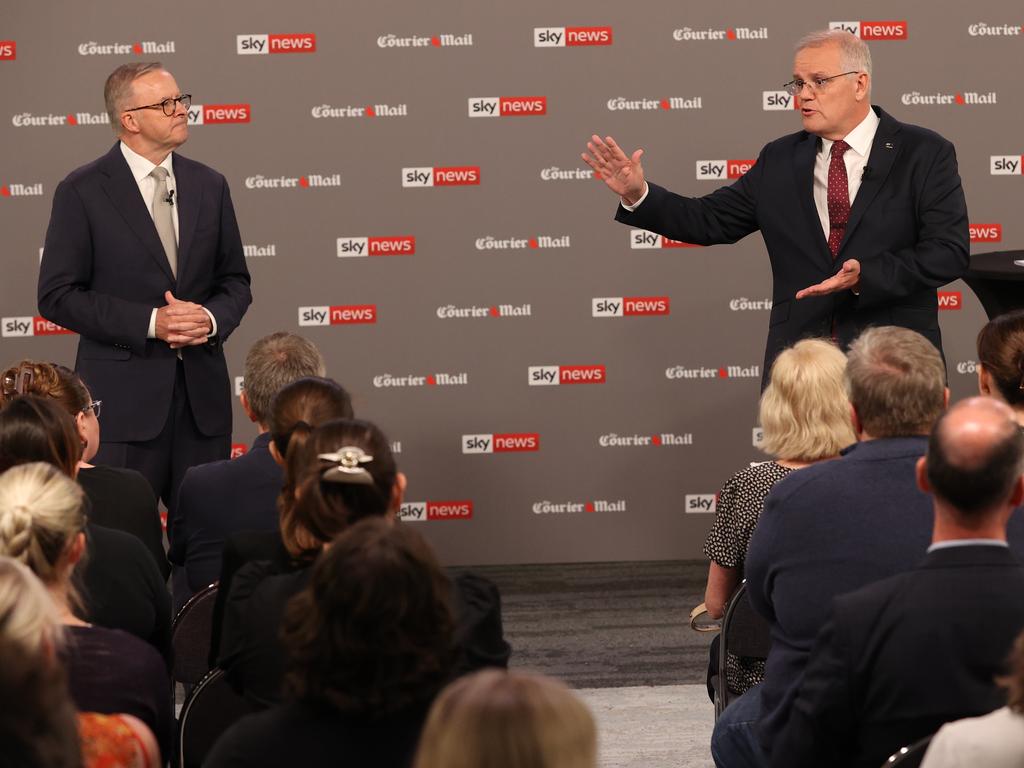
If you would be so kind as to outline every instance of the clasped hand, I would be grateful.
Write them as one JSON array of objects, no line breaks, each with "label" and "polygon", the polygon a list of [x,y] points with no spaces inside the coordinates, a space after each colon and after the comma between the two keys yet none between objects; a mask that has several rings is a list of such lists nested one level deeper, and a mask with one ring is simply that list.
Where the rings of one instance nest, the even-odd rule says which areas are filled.
[{"label": "clasped hand", "polygon": [[167,304],[157,309],[156,330],[156,337],[167,342],[172,349],[205,344],[212,329],[210,318],[202,306],[191,302],[179,300],[168,290],[164,297]]}]

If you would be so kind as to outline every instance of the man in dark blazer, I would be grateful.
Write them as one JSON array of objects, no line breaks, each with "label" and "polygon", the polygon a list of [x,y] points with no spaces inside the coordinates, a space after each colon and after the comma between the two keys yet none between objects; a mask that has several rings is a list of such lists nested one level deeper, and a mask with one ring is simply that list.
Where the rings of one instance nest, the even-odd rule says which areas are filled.
[{"label": "man in dark blazer", "polygon": [[276,332],[255,342],[247,353],[244,369],[244,388],[239,397],[243,408],[258,430],[258,434],[247,453],[233,460],[222,460],[189,468],[182,481],[171,531],[169,558],[176,568],[173,584],[175,610],[179,609],[193,593],[218,580],[225,541],[235,534],[246,531],[279,531],[277,498],[282,486],[282,471],[270,452],[269,417],[274,396],[287,385],[306,376],[325,376],[325,363],[315,345],[300,336],[286,332]]},{"label": "man in dark blazer", "polygon": [[771,261],[774,285],[763,373],[765,383],[773,360],[781,350],[804,337],[835,337],[845,347],[868,325],[897,325],[920,332],[941,351],[936,288],[960,277],[968,266],[968,217],[953,145],[930,130],[900,123],[870,102],[871,60],[867,45],[850,33],[838,30],[811,34],[799,43],[789,90],[799,99],[804,130],[775,140],[763,148],[754,166],[735,183],[700,198],[685,198],[644,180],[640,149],[627,156],[612,138],[593,137],[583,158],[622,200],[615,219],[630,226],[647,229],[673,239],[704,245],[732,243],[760,229]]},{"label": "man in dark blazer", "polygon": [[1005,661],[1024,623],[1024,566],[1007,547],[1007,521],[1024,499],[1024,438],[1009,407],[989,398],[976,398],[959,403],[935,425],[926,457],[917,460],[917,482],[921,490],[934,496],[934,535],[925,560],[915,569],[835,599],[831,618],[820,633],[785,726],[772,753],[772,766],[791,768],[818,766],[876,768],[898,749],[930,735],[948,721],[987,714],[1005,704],[1005,692],[994,683],[997,677],[1006,674]]},{"label": "man in dark blazer", "polygon": [[159,63],[124,64],[108,77],[104,94],[111,123],[120,140],[106,155],[72,172],[57,186],[40,269],[38,300],[41,315],[80,334],[76,368],[97,400],[103,400],[103,441],[97,462],[140,470],[169,509],[173,509],[175,491],[188,466],[229,456],[232,419],[230,386],[222,345],[240,322],[250,302],[249,277],[226,179],[212,169],[173,152],[188,138],[187,111],[190,98]]}]

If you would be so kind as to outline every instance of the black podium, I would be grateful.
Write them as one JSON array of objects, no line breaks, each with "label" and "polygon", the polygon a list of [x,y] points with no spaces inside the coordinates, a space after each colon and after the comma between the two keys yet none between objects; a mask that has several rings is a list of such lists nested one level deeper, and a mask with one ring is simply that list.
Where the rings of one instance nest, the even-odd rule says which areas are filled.
[{"label": "black podium", "polygon": [[977,296],[990,319],[1010,311],[1024,308],[1024,265],[1024,250],[1014,250],[971,255],[969,268],[963,280]]}]

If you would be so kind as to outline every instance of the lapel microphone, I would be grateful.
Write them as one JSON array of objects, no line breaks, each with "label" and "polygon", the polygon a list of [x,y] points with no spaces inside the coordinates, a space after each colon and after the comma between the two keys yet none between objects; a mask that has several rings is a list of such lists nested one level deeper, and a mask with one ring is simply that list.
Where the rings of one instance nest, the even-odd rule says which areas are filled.
[{"label": "lapel microphone", "polygon": [[[862,180],[867,179],[871,177],[873,170],[868,166],[864,166],[862,173]],[[173,190],[172,193],[173,195]]]},{"label": "lapel microphone", "polygon": [[171,188],[168,192],[167,196],[164,200],[164,202],[173,207],[174,205],[174,196],[175,190]]}]

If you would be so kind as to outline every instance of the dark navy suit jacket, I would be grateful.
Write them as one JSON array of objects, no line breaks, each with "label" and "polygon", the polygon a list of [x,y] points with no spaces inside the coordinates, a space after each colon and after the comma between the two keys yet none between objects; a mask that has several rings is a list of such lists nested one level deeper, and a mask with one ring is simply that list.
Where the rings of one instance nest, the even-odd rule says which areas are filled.
[{"label": "dark navy suit jacket", "polygon": [[[936,288],[960,277],[967,270],[969,241],[967,212],[953,145],[933,131],[899,122],[875,106],[880,121],[868,161],[869,168],[854,200],[837,259],[832,258],[813,198],[813,172],[820,139],[802,130],[765,145],[752,169],[733,184],[698,198],[686,198],[649,183],[649,197],[632,213],[619,206],[616,220],[678,240],[703,245],[733,243],[759,229],[764,239],[773,270],[773,301],[765,356],[764,377],[778,353],[802,338],[831,336],[832,327],[844,347],[870,325],[899,325],[921,333],[941,350]],[[861,261],[859,297],[849,291],[795,301],[796,292],[834,275],[843,261],[852,258]]]},{"label": "dark navy suit jacket", "polygon": [[207,345],[186,347],[181,350],[189,402],[199,431],[208,436],[229,434],[232,426],[231,392],[222,345],[240,322],[251,300],[247,267],[227,183],[221,173],[174,153],[173,158],[179,225],[177,280],[172,272],[151,217],[118,143],[105,156],[72,172],[56,187],[40,270],[38,300],[41,315],[80,334],[76,368],[96,399],[103,399],[103,439],[114,442],[146,441],[157,437],[166,422],[174,389],[177,355],[164,341],[146,338],[153,308],[165,305],[164,292],[170,290],[179,299],[201,304],[216,317],[217,333]]}]

